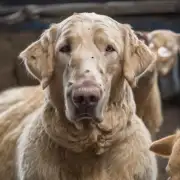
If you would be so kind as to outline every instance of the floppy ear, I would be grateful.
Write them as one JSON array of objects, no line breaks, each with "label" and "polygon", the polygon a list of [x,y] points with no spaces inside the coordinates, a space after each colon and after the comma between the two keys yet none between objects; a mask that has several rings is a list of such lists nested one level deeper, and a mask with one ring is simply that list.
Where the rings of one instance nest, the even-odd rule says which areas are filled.
[{"label": "floppy ear", "polygon": [[43,89],[47,87],[52,76],[54,68],[54,43],[56,35],[56,31],[57,29],[55,25],[53,25],[53,26],[46,30],[45,31],[41,36],[40,39],[28,46],[25,50],[20,53],[19,58],[23,60],[26,68],[29,73],[38,80],[40,81]]},{"label": "floppy ear", "polygon": [[156,58],[155,54],[150,50],[148,46],[146,46],[144,42],[138,39],[138,38],[135,33],[132,29],[125,26],[125,40],[124,53],[125,51],[124,58],[124,75],[127,80],[129,83],[129,84],[133,86],[136,85],[136,81],[144,74],[148,71],[151,71],[155,64]]},{"label": "floppy ear", "polygon": [[176,137],[175,133],[174,135],[171,135],[158,140],[154,141],[150,147],[150,151],[151,151],[157,154],[158,155],[166,157],[169,157],[171,155],[173,146],[175,142]]}]

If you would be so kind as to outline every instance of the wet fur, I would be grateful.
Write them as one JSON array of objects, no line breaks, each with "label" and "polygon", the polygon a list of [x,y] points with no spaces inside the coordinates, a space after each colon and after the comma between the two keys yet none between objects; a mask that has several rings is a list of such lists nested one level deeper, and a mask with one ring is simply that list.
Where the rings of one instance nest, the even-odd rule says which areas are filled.
[{"label": "wet fur", "polygon": [[[76,124],[76,127],[67,121],[64,112],[64,104],[61,103],[57,109],[56,103],[52,103],[52,99],[57,99],[55,94],[48,93],[50,89],[57,90],[56,79],[51,78],[51,82],[47,77],[52,73],[52,64],[35,64],[43,62],[34,62],[30,68],[41,67],[44,71],[41,78],[39,71],[33,71],[39,79],[44,80],[41,84],[46,85],[50,82],[50,85],[44,90],[45,97],[41,91],[34,92],[31,97],[17,103],[1,114],[0,121],[1,132],[0,136],[2,140],[0,146],[2,152],[0,158],[0,179],[5,180],[14,180],[17,175],[19,180],[47,180],[51,179],[56,180],[67,180],[71,179],[88,180],[92,179],[97,180],[117,180],[121,179],[126,180],[144,180],[144,176],[148,180],[155,180],[157,175],[157,167],[154,155],[148,150],[151,143],[151,138],[148,131],[140,119],[136,115],[136,108],[130,83],[134,81],[137,71],[148,66],[151,62],[145,62],[145,58],[149,55],[148,49],[143,45],[141,47],[145,49],[146,55],[140,48],[139,55],[141,63],[138,63],[137,56],[133,56],[135,65],[132,67],[130,62],[126,62],[124,72],[127,79],[117,76],[114,79],[111,89],[109,102],[105,110],[103,122],[99,124],[92,123]],[[150,58],[146,60],[153,61]],[[138,43],[134,40],[134,44]],[[127,53],[129,47],[127,45]]]}]

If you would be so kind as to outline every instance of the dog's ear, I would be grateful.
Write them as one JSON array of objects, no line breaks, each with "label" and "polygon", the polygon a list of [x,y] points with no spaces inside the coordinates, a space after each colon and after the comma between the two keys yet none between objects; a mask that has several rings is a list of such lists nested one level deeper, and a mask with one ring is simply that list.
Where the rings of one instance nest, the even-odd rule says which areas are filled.
[{"label": "dog's ear", "polygon": [[174,135],[170,135],[161,139],[157,140],[152,143],[150,147],[150,151],[154,152],[155,153],[160,156],[169,157],[171,155],[173,146],[175,142],[176,137],[175,133]]},{"label": "dog's ear", "polygon": [[56,32],[57,30],[56,25],[52,25],[50,28],[44,31],[39,39],[28,46],[25,50],[20,53],[19,58],[23,60],[26,68],[29,73],[38,80],[40,81],[43,89],[47,87],[52,76],[54,68],[54,51],[55,47],[54,46],[54,42],[56,38]]},{"label": "dog's ear", "polygon": [[124,75],[126,79],[129,83],[130,85],[135,86],[138,79],[139,78],[144,74],[149,71],[151,71],[155,64],[156,58],[156,56],[155,55],[143,41],[139,40],[134,31],[130,28],[126,26],[125,26],[124,30],[125,34],[124,36],[125,40],[124,53],[124,68],[123,66]]}]

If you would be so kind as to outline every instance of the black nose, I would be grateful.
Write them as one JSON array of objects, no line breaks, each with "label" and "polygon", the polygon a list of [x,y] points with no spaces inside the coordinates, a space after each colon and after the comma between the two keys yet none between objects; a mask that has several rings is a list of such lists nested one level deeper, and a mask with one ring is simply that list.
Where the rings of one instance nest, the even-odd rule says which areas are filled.
[{"label": "black nose", "polygon": [[73,91],[72,96],[72,100],[75,106],[80,107],[89,107],[96,106],[100,99],[100,89],[98,87],[92,86],[82,86],[77,88]]}]

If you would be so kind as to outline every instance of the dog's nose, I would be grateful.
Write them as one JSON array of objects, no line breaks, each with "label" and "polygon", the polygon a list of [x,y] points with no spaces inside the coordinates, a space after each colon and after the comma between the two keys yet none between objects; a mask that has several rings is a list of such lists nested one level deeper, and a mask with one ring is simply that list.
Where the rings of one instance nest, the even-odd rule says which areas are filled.
[{"label": "dog's nose", "polygon": [[75,106],[76,105],[78,107],[91,107],[96,106],[100,99],[101,95],[101,93],[100,88],[94,85],[89,85],[89,83],[88,82],[84,82],[81,86],[75,88],[72,93],[72,100]]}]

